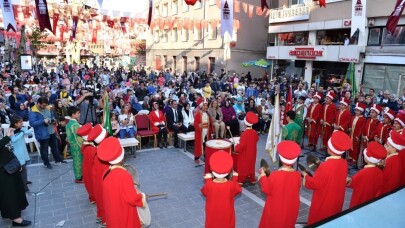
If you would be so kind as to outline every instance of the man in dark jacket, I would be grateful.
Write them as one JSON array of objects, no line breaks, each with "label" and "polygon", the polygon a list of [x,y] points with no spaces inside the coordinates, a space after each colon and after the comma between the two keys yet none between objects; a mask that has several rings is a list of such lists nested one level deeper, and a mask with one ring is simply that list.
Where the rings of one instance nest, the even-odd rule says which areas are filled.
[{"label": "man in dark jacket", "polygon": [[34,105],[29,113],[29,122],[30,126],[34,128],[35,139],[36,138],[40,144],[40,152],[45,168],[52,169],[48,156],[48,147],[50,146],[53,157],[56,165],[67,162],[63,161],[58,151],[57,138],[55,134],[55,130],[53,125],[55,121],[53,114],[50,110],[48,103],[48,99],[45,97],[40,97],[38,100],[36,105]]},{"label": "man in dark jacket", "polygon": [[186,132],[187,132],[187,127],[183,126],[183,122],[182,109],[178,109],[178,105],[177,101],[173,100],[171,105],[173,106],[166,112],[167,128],[173,131],[174,141],[174,146],[175,148],[179,148],[178,139],[178,135],[179,131]]}]

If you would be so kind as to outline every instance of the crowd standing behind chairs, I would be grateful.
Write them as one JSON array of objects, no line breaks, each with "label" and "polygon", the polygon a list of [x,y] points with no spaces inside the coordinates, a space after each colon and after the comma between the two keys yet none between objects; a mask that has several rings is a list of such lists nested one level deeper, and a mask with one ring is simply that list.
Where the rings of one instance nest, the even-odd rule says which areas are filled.
[{"label": "crowd standing behind chairs", "polygon": [[[142,66],[132,69],[100,67],[94,65],[90,67],[86,64],[69,64],[60,62],[51,73],[17,72],[13,63],[1,68],[0,120],[1,124],[10,124],[13,117],[18,116],[28,120],[40,145],[41,158],[46,168],[52,169],[48,156],[49,145],[56,166],[65,162],[60,154],[64,151],[57,146],[57,140],[68,141],[75,166],[75,183],[85,183],[90,202],[97,204],[97,222],[105,224],[111,219],[110,208],[105,208],[103,202],[114,203],[102,192],[105,171],[117,168],[122,160],[119,146],[114,148],[115,156],[98,155],[98,147],[107,136],[106,130],[95,123],[100,123],[106,95],[109,102],[115,138],[135,137],[137,130],[135,114],[149,112],[150,130],[157,134],[159,148],[168,147],[168,134],[173,134],[174,146],[178,147],[177,133],[195,131],[195,161],[199,164],[199,159],[204,153],[204,142],[212,137],[219,138],[230,137],[225,129],[229,127],[233,136],[241,136],[243,141],[246,134],[254,132],[251,137],[256,138],[258,134],[268,131],[271,119],[274,114],[274,96],[280,94],[282,124],[285,128],[285,138],[299,143],[308,136],[308,149],[326,151],[329,156],[312,177],[302,174],[305,187],[315,191],[310,211],[310,224],[341,211],[345,185],[355,190],[354,198],[370,187],[372,180],[382,181],[381,188],[376,182],[366,199],[352,199],[353,204],[369,200],[405,185],[405,97],[405,89],[402,95],[397,96],[387,91],[375,92],[372,88],[366,93],[361,85],[358,94],[352,94],[347,83],[340,88],[325,87],[314,84],[310,85],[302,79],[295,79],[279,76],[269,80],[267,73],[262,77],[240,74],[228,74],[222,69],[220,74],[201,72],[184,72],[181,76],[171,69],[147,72]],[[296,154],[291,154],[280,149],[282,172],[290,172],[291,165],[295,163]],[[261,178],[262,188],[266,194],[270,193],[268,183],[285,175],[273,173],[269,177],[269,182]],[[284,110],[290,85],[293,91],[293,111]],[[365,162],[364,168],[354,177],[347,177],[348,164],[362,168]],[[248,171],[240,173],[239,182],[246,178],[253,184],[257,181],[248,167]],[[94,127],[88,132],[83,132],[74,127],[76,121],[84,126],[91,122]],[[332,194],[339,195],[328,201],[327,210],[322,210],[319,203]],[[127,202],[131,205],[142,206],[140,194]],[[72,137],[69,129],[75,129],[76,133],[83,137],[84,143]],[[325,182],[323,176],[339,174],[332,183]],[[367,170],[376,166],[383,167],[382,172]],[[369,148],[371,143],[379,143],[385,147]],[[294,217],[286,219],[284,224],[290,224]],[[114,183],[116,177],[112,174],[109,182]],[[289,135],[290,128],[299,135]],[[249,121],[253,113],[258,120]],[[265,207],[264,215],[273,209]],[[262,217],[261,226],[268,222]],[[118,176],[127,174],[114,171]],[[380,176],[373,179],[370,173]],[[219,182],[225,181],[219,174]],[[242,152],[253,149],[238,149]],[[16,223],[24,221],[19,217]],[[81,153],[77,153],[76,148],[80,148]],[[234,195],[240,191],[235,188]],[[230,170],[220,170],[226,173]]]}]

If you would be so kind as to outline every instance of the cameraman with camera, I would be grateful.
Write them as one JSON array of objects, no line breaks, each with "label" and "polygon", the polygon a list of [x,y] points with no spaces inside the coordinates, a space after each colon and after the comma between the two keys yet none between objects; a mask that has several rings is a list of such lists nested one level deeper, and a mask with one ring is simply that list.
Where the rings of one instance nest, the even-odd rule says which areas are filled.
[{"label": "cameraman with camera", "polygon": [[29,113],[29,122],[30,126],[34,128],[35,139],[36,138],[40,144],[40,152],[45,168],[52,169],[48,156],[48,146],[50,146],[53,157],[56,165],[58,164],[65,163],[62,159],[58,151],[57,138],[56,138],[54,125],[55,121],[54,117],[48,105],[49,101],[46,97],[40,97],[37,102],[37,104],[32,107]]},{"label": "cameraman with camera", "polygon": [[92,123],[94,125],[97,121],[96,110],[99,105],[99,103],[97,99],[97,96],[95,96],[94,91],[90,92],[87,88],[85,88],[80,91],[81,95],[78,99],[77,98],[76,104],[80,109],[81,116],[80,117],[80,124]]}]

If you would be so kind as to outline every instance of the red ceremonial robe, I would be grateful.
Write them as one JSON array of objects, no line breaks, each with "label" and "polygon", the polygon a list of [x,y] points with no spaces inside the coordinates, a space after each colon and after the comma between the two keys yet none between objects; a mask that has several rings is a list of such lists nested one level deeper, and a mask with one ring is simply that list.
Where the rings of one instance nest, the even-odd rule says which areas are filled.
[{"label": "red ceremonial robe", "polygon": [[241,135],[239,144],[235,145],[235,149],[238,154],[237,165],[238,171],[237,169],[238,175],[238,182],[243,183],[248,176],[249,178],[249,182],[255,182],[255,167],[257,151],[257,143],[259,139],[257,132],[251,128],[247,128]]},{"label": "red ceremonial robe", "polygon": [[101,218],[103,223],[106,221],[105,218],[105,212],[103,200],[103,189],[102,180],[103,176],[108,169],[110,164],[103,161],[102,161],[97,157],[99,156],[95,156],[94,158],[92,178],[93,179],[94,195],[96,200],[97,214],[97,218]]},{"label": "red ceremonial robe", "polygon": [[110,228],[141,228],[141,224],[136,207],[143,207],[145,202],[142,194],[137,192],[134,186],[132,177],[123,167],[115,167],[106,176],[103,182],[103,199],[105,210],[107,227]]},{"label": "red ceremonial robe", "polygon": [[310,118],[313,120],[310,122],[308,122],[308,130],[309,144],[316,146],[319,135],[318,126],[322,109],[322,105],[318,103],[318,104],[312,103],[308,109],[307,116],[305,117]]},{"label": "red ceremonial robe", "polygon": [[336,105],[332,103],[330,104],[324,104],[323,107],[321,115],[321,120],[323,120],[324,124],[323,128],[321,124],[318,126],[320,127],[319,132],[322,133],[323,133],[322,138],[322,142],[325,147],[326,147],[327,143],[330,138],[332,134],[334,129],[333,129],[332,125],[334,122],[336,111]]},{"label": "red ceremonial robe", "polygon": [[378,123],[377,128],[375,133],[375,137],[376,139],[383,141],[378,143],[381,143],[383,145],[386,143],[389,135],[390,130],[391,132],[392,125],[390,124]]},{"label": "red ceremonial robe", "polygon": [[346,180],[348,169],[347,161],[336,156],[332,156],[327,158],[325,162],[321,163],[319,167],[315,172],[313,178],[306,174],[304,181],[305,186],[309,189],[314,190],[308,219],[308,225],[312,224],[335,214],[341,212],[343,207],[346,184]]},{"label": "red ceremonial robe", "polygon": [[365,121],[365,119],[363,116],[359,116],[357,119],[356,116],[353,116],[350,121],[350,123],[349,125],[351,130],[350,135],[350,136],[352,143],[352,147],[350,151],[349,150],[350,156],[353,160],[357,161],[359,156],[361,143],[361,137],[362,129],[364,125]]},{"label": "red ceremonial robe", "polygon": [[94,145],[93,143],[84,142],[82,145],[81,150],[83,156],[82,169],[84,184],[87,191],[89,195],[89,199],[91,203],[97,200],[95,200],[93,183],[94,183],[92,176],[93,168],[94,158],[96,155],[97,149]]},{"label": "red ceremonial robe", "polygon": [[208,228],[235,228],[235,218],[234,197],[239,194],[240,194],[242,190],[241,186],[237,182],[237,176],[233,176],[232,181],[228,181],[221,183],[216,182],[210,178],[205,180],[207,181],[201,190],[202,194],[206,197],[205,214],[206,212],[205,227]]},{"label": "red ceremonial robe", "polygon": [[401,175],[400,182],[400,187],[405,187],[405,149],[404,149],[399,152],[399,155],[401,162],[402,171],[400,171]]},{"label": "red ceremonial robe", "polygon": [[[202,121],[202,111],[198,111],[194,116],[195,137],[194,157],[197,158],[201,156],[203,152],[203,142],[202,127],[199,126]],[[211,117],[207,114],[209,118],[208,131],[207,136],[207,140],[209,140],[211,139],[211,135],[213,131],[213,121]]]},{"label": "red ceremonial robe", "polygon": [[335,121],[334,125],[339,127],[339,129],[337,129],[346,133],[348,128],[349,128],[350,118],[351,120],[350,111],[347,109],[346,109],[342,111],[340,110],[338,110],[335,117]]},{"label": "red ceremonial robe", "polygon": [[296,171],[291,172],[280,169],[279,170],[271,173],[269,177],[264,176],[260,177],[259,181],[260,183],[262,192],[266,194],[266,201],[260,221],[259,228],[265,228],[269,227],[274,228],[286,228],[295,227],[295,226],[299,211],[300,201],[299,196],[301,184],[301,174]]},{"label": "red ceremonial robe", "polygon": [[398,155],[397,152],[396,154],[392,154],[387,156],[386,160],[386,164],[383,171],[384,177],[384,183],[380,190],[380,194],[378,195],[382,195],[394,190],[400,187],[401,176],[402,166],[401,159]]},{"label": "red ceremonial robe", "polygon": [[149,115],[150,124],[150,128],[153,132],[158,133],[159,131],[159,129],[156,125],[155,127],[155,123],[160,122],[165,122],[166,124],[166,119],[164,114],[163,112],[159,110],[159,116],[154,112],[156,111],[151,111]]},{"label": "red ceremonial robe", "polygon": [[378,191],[382,187],[384,179],[383,176],[383,171],[379,168],[372,165],[367,165],[352,177],[352,180],[348,187],[353,189],[352,197],[350,203],[350,209],[358,205],[371,200],[377,197]]},{"label": "red ceremonial robe", "polygon": [[[365,123],[364,126],[363,130],[362,135],[367,137],[368,142],[367,143],[371,141],[374,141],[374,137],[376,133],[376,129],[379,122],[378,119],[374,119],[368,118]],[[366,144],[365,146],[367,146]]]}]

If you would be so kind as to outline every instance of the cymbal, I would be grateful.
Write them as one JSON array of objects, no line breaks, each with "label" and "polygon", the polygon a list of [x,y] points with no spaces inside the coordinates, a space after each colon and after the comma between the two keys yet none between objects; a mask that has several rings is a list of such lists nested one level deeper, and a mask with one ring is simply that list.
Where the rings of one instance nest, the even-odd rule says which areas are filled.
[{"label": "cymbal", "polygon": [[263,168],[264,171],[267,177],[268,176],[270,175],[270,168],[266,160],[265,159],[261,159],[260,165],[262,169]]},{"label": "cymbal", "polygon": [[308,155],[307,158],[307,164],[309,168],[313,171],[317,171],[316,170],[319,166],[321,163],[320,159],[313,155]]}]

